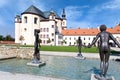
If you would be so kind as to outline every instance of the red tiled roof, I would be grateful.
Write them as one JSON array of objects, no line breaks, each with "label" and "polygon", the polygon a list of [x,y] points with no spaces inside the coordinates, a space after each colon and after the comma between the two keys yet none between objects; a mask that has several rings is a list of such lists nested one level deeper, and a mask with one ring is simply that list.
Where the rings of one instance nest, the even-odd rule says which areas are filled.
[{"label": "red tiled roof", "polygon": [[[62,34],[65,35],[76,35],[74,36],[81,35],[96,35],[100,32],[99,29],[95,28],[88,29],[86,28],[80,28],[76,29],[70,29],[62,30]],[[120,34],[120,26],[116,26],[113,28],[107,28],[107,31],[113,34]]]}]

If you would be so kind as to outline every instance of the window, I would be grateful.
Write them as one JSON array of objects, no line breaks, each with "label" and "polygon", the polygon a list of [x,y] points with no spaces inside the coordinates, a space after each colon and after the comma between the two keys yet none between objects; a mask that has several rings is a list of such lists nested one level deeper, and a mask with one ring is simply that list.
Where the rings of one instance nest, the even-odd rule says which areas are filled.
[{"label": "window", "polygon": [[63,25],[65,25],[65,22],[63,22]]},{"label": "window", "polygon": [[52,28],[54,28],[54,25],[52,25]]},{"label": "window", "polygon": [[42,28],[40,30],[42,33]]},{"label": "window", "polygon": [[40,35],[40,38],[42,38],[42,35]]},{"label": "window", "polygon": [[85,41],[85,38],[84,39]]},{"label": "window", "polygon": [[51,40],[54,41],[54,39]]},{"label": "window", "polygon": [[24,31],[27,31],[26,27],[25,29],[24,27]]},{"label": "window", "polygon": [[37,24],[37,18],[34,18],[34,24]]},{"label": "window", "polygon": [[86,44],[87,43],[84,43],[84,47]]},{"label": "window", "polygon": [[65,39],[66,40],[67,40],[66,36]]},{"label": "window", "polygon": [[54,33],[52,33],[52,36],[54,36]]},{"label": "window", "polygon": [[90,36],[89,39],[90,41]]},{"label": "window", "polygon": [[49,38],[49,35],[47,35],[47,38]]},{"label": "window", "polygon": [[75,40],[76,40],[75,36],[74,39]]},{"label": "window", "polygon": [[47,32],[49,32],[49,28],[47,28]]},{"label": "window", "polygon": [[45,38],[45,35],[43,35],[43,38]]},{"label": "window", "polygon": [[43,32],[47,31],[45,30],[47,29],[43,28]]},{"label": "window", "polygon": [[45,44],[45,40],[43,40],[44,45]]},{"label": "window", "polygon": [[27,17],[25,15],[24,19],[24,23],[27,23]]}]

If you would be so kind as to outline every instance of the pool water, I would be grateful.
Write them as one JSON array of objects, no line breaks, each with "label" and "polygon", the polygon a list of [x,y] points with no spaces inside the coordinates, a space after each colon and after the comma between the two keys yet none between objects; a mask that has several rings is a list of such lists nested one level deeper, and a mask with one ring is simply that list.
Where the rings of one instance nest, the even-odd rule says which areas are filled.
[{"label": "pool water", "polygon": [[[93,73],[98,74],[100,72],[99,67],[99,65],[100,61],[96,59],[87,59],[83,60],[77,59],[73,57],[67,57],[51,56],[43,56],[44,60],[46,60],[46,64],[45,66],[37,67],[27,66],[26,64],[32,60],[17,59],[13,59],[5,60],[0,61],[0,71],[5,71],[13,73],[31,74],[33,75],[42,76],[57,78],[69,80],[90,80],[91,74]],[[120,62],[110,61],[109,62],[109,70],[108,68],[107,76],[112,76],[110,75],[114,76],[115,80],[120,80]]]}]

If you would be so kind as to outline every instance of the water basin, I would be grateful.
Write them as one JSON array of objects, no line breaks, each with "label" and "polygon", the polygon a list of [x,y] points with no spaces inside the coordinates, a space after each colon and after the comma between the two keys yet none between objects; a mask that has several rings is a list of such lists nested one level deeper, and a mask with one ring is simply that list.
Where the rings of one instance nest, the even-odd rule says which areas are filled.
[{"label": "water basin", "polygon": [[[98,74],[100,72],[99,69],[99,65],[100,61],[96,59],[87,59],[83,60],[77,59],[73,57],[67,57],[51,56],[42,56],[42,60],[43,58],[46,62],[46,65],[45,66],[37,67],[27,66],[26,64],[32,60],[17,59],[1,60],[0,63],[0,71],[5,71],[13,73],[31,74],[33,75],[49,77],[64,79],[69,80],[90,80],[91,74],[94,73]],[[107,74],[108,76],[112,76],[111,75],[115,77],[115,80],[120,80],[120,62],[111,61],[110,59],[109,64],[109,68]]]}]

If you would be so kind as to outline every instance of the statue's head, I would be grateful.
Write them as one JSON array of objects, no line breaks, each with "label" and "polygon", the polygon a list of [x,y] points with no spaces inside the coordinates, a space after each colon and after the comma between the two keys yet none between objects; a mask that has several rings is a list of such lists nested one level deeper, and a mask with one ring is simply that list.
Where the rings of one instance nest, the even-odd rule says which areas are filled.
[{"label": "statue's head", "polygon": [[104,25],[104,24],[100,26],[100,31],[106,31],[107,28],[106,25]]},{"label": "statue's head", "polygon": [[79,36],[78,39],[79,40],[82,38]]},{"label": "statue's head", "polygon": [[36,35],[41,32],[40,31],[39,29],[35,29],[34,31],[34,35]]}]

